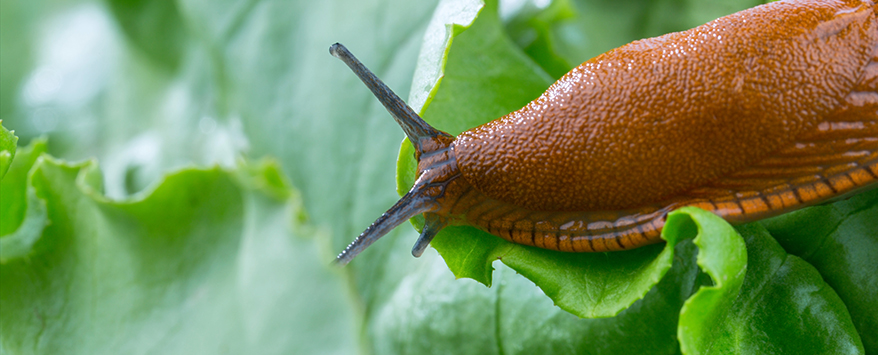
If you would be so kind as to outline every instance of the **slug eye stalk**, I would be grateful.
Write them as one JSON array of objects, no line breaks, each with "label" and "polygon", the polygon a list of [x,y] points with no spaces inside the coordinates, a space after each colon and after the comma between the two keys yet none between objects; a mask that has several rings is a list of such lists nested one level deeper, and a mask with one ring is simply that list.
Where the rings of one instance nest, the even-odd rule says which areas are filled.
[{"label": "slug eye stalk", "polygon": [[[409,106],[341,44],[337,43],[328,49],[332,55],[342,60],[363,82],[390,113],[401,127],[416,149],[418,160],[422,154],[447,148],[447,144],[442,141],[450,141],[453,137],[430,126]],[[412,189],[354,240],[335,260],[336,264],[345,265],[374,242],[402,223],[419,214],[436,210],[435,196],[427,192],[436,184],[416,183]],[[427,225],[412,250],[413,255],[420,256],[436,234],[445,224],[435,214],[427,213]]]},{"label": "slug eye stalk", "polygon": [[346,47],[339,43],[334,43],[329,50],[331,55],[343,61],[362,81],[385,107],[404,131],[409,140],[420,154],[425,152],[423,140],[433,139],[438,136],[451,136],[434,128],[428,124],[409,106],[349,51]]},{"label": "slug eye stalk", "polygon": [[[343,251],[339,254],[335,260],[336,264],[343,266],[347,264],[355,257],[373,243],[399,225],[418,214],[429,211],[431,207],[423,197],[419,197],[417,190],[413,189],[388,210],[383,214],[363,232]],[[425,249],[429,240],[423,246]]]}]

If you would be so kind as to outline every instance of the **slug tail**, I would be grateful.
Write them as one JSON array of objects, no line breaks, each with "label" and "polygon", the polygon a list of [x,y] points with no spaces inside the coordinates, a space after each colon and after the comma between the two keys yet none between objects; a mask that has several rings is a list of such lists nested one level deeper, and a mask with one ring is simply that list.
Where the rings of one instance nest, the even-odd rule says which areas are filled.
[{"label": "slug tail", "polygon": [[373,243],[391,231],[392,229],[418,214],[430,211],[434,207],[419,192],[413,189],[403,197],[387,211],[383,214],[363,232],[343,251],[339,254],[335,260],[336,264],[343,266],[347,264],[360,253]]},{"label": "slug tail", "polygon": [[342,60],[362,81],[391,114],[404,131],[410,142],[412,142],[419,153],[423,153],[427,149],[423,141],[432,140],[439,136],[451,136],[430,126],[420,116],[352,54],[346,47],[339,43],[334,43],[329,50],[331,55]]}]

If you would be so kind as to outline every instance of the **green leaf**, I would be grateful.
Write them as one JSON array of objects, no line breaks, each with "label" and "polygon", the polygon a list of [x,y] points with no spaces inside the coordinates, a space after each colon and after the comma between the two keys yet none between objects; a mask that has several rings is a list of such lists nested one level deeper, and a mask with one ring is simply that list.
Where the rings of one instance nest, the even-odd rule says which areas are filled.
[{"label": "green leaf", "polygon": [[176,70],[180,63],[184,53],[183,48],[187,42],[186,34],[176,1],[124,0],[110,0],[107,1],[123,32],[129,37],[130,41],[161,66],[165,66],[172,70]]},{"label": "green leaf", "polygon": [[29,170],[47,149],[46,140],[35,140],[16,154],[16,159],[12,163],[6,176],[0,183],[0,194],[5,202],[0,205],[0,264],[5,264],[8,260],[26,255],[40,237],[44,228],[48,223],[45,200],[37,197],[35,189],[27,184]]},{"label": "green leaf", "polygon": [[431,102],[445,74],[447,57],[453,40],[470,27],[477,16],[483,10],[485,3],[481,0],[444,0],[438,4],[429,23],[421,45],[416,68],[412,82],[410,96],[407,102],[412,108],[423,114],[422,110]]},{"label": "green leaf", "polygon": [[46,204],[50,223],[27,252],[7,259],[0,266],[0,298],[4,311],[0,317],[3,349],[16,353],[52,354],[57,353],[107,354],[130,353],[350,353],[356,350],[351,302],[345,296],[344,285],[333,270],[321,260],[316,239],[302,239],[301,234],[324,235],[303,225],[300,199],[281,174],[277,162],[264,162],[232,172],[219,168],[182,170],[168,176],[148,191],[129,199],[114,201],[101,195],[97,166],[93,161],[71,164],[44,155],[32,162],[27,184]]},{"label": "green leaf", "polygon": [[555,0],[543,8],[531,1],[524,2],[523,7],[516,12],[512,18],[504,19],[505,29],[509,35],[520,48],[554,78],[558,79],[565,74],[573,67],[572,63],[578,63],[582,61],[578,57],[575,61],[570,62],[559,55],[556,43],[557,39],[554,30],[556,26],[576,17],[576,11],[572,0]]},{"label": "green leaf", "polygon": [[[432,100],[428,106],[419,109],[424,119],[440,129],[454,135],[473,127],[473,121],[487,122],[517,109],[541,94],[554,80],[516,46],[503,31],[497,12],[497,1],[487,1],[484,8],[478,14],[478,19],[466,30],[456,28],[453,33],[446,33],[445,29],[437,26],[428,28],[425,37],[438,36],[453,36],[453,40],[447,41],[444,46],[454,46],[441,52],[448,52],[445,61],[432,61],[445,64],[444,75]],[[442,34],[431,34],[437,30]],[[425,46],[433,44],[425,41]]]},{"label": "green leaf", "polygon": [[688,241],[678,244],[674,265],[664,278],[644,298],[614,317],[599,319],[581,319],[559,308],[529,281],[502,264],[495,271],[495,284],[489,289],[472,280],[455,278],[446,271],[441,258],[429,251],[420,259],[413,273],[402,281],[388,301],[376,309],[367,329],[374,344],[375,353],[388,354],[409,353],[502,354],[565,354],[576,353],[599,354],[677,354],[679,350],[675,335],[679,309],[698,282],[698,269],[694,259],[695,247]]},{"label": "green leaf", "polygon": [[696,208],[686,207],[669,214],[664,231],[671,233],[697,228],[698,235],[693,242],[699,249],[697,260],[699,266],[713,281],[713,286],[703,286],[685,302],[680,312],[680,323],[677,334],[684,354],[703,353],[705,348],[710,348],[711,343],[717,340],[723,333],[719,331],[727,318],[726,314],[732,309],[732,304],[739,292],[748,266],[747,252],[743,240],[733,228],[718,217],[708,212]]},{"label": "green leaf", "polygon": [[[679,336],[683,353],[690,354],[768,353],[853,354],[863,353],[863,345],[845,305],[833,289],[826,284],[814,267],[796,256],[788,255],[758,222],[738,227],[747,244],[747,267],[725,268],[705,267],[707,263],[728,263],[721,248],[716,248],[717,253],[712,258],[699,256],[699,263],[710,274],[715,286],[704,287],[686,302],[681,312]],[[705,247],[716,245],[707,241]]]},{"label": "green leaf", "polygon": [[[3,2],[1,78],[24,79],[1,90],[3,109],[22,114],[4,119],[26,142],[43,134],[50,135],[52,154],[73,161],[95,157],[101,162],[107,196],[123,197],[143,191],[164,174],[193,164],[233,166],[239,155],[276,157],[295,186],[299,188],[311,222],[325,231],[331,244],[319,257],[326,263],[398,198],[393,190],[394,162],[402,133],[381,105],[344,65],[326,51],[333,42],[344,43],[391,87],[406,98],[426,25],[437,1],[285,1],[279,2],[182,0],[171,5],[143,2],[148,11],[115,11],[102,1],[58,2],[39,0],[31,2]],[[394,239],[403,235],[410,238],[411,229],[397,229],[367,251],[342,272],[355,288],[352,304],[366,308],[387,294],[382,282],[395,283],[405,271],[386,261],[413,262],[409,254],[396,253]],[[148,21],[172,7],[180,14],[161,21],[181,21],[167,26],[185,31],[178,67],[174,71],[159,58],[145,53],[146,42],[159,41],[164,31],[151,32]],[[21,98],[33,78],[44,72],[64,80],[47,102],[34,104]],[[77,60],[53,61],[60,49],[76,49]],[[23,66],[7,66],[5,59],[31,58]],[[177,58],[176,47],[168,46],[159,57]],[[51,119],[55,126],[41,124],[41,118]],[[126,27],[142,28],[137,36]],[[89,80],[67,81],[70,76]],[[53,48],[55,42],[72,44]],[[20,45],[7,51],[7,43]],[[9,72],[22,67],[23,73]]]},{"label": "green leaf", "polygon": [[[130,33],[126,26],[148,29],[156,11],[119,13],[100,1],[38,2],[2,2],[2,24],[2,112],[21,112],[8,120],[25,142],[48,132],[54,154],[72,160],[96,157],[102,163],[106,194],[121,198],[146,189],[168,172],[195,164],[233,166],[238,155],[277,157],[301,195],[313,225],[323,232],[315,236],[331,246],[311,249],[307,259],[290,253],[291,260],[312,260],[321,268],[398,197],[393,191],[394,157],[403,135],[384,109],[346,67],[327,53],[330,44],[342,41],[402,97],[406,97],[426,25],[435,7],[435,1],[288,1],[280,2],[183,0],[170,5],[143,3],[146,7],[174,8],[180,13],[162,21],[181,21],[168,26],[186,31],[178,68],[171,70],[160,57],[177,58],[176,47],[170,46],[157,57],[148,54],[143,42],[159,41],[163,31]],[[338,274],[324,278],[329,287],[345,280],[352,299],[337,307],[358,309],[360,318],[375,303],[383,301],[410,265],[418,263],[407,253],[398,253],[394,241],[398,236],[411,237],[412,230],[399,228]],[[45,68],[59,76],[82,74],[89,81],[60,86],[53,98],[76,98],[70,102],[58,99],[36,105],[21,99],[33,76]],[[91,39],[99,40],[86,46],[66,45],[84,58],[52,64],[53,43],[82,44],[58,39]],[[294,317],[290,323],[307,327],[311,317]],[[56,127],[41,127],[39,118],[52,118]],[[364,332],[360,329],[333,330],[347,336]],[[6,58],[25,60],[21,66],[7,66]],[[83,88],[94,89],[94,96],[78,97]],[[90,22],[72,21],[84,13]],[[327,312],[328,322],[337,317]]]},{"label": "green leaf", "polygon": [[878,270],[878,229],[875,224],[878,219],[878,190],[872,190],[835,203],[812,207],[767,220],[762,222],[775,239],[791,254],[799,257],[814,267],[844,302],[859,333],[867,353],[878,352],[878,333],[872,330],[878,328],[878,310],[875,306],[878,302],[878,278],[873,270]]},{"label": "green leaf", "polygon": [[14,131],[10,132],[6,127],[2,126],[2,120],[0,120],[0,182],[7,172],[14,158],[17,146],[18,137],[14,135]]}]

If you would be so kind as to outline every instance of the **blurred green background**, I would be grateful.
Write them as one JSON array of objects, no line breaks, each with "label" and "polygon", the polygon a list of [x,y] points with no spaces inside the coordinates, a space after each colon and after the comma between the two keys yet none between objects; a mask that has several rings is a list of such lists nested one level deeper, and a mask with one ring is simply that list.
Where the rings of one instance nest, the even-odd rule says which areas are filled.
[{"label": "blurred green background", "polygon": [[[433,249],[414,260],[408,252],[418,232],[402,225],[344,270],[329,266],[333,256],[398,199],[394,176],[402,133],[384,109],[346,67],[327,53],[334,42],[343,43],[404,99],[408,96],[425,30],[439,1],[312,1],[206,0],[70,1],[0,1],[0,119],[21,138],[18,158],[37,156],[20,148],[47,136],[50,155],[71,162],[95,158],[99,167],[46,161],[40,176],[60,207],[49,206],[50,230],[65,236],[61,242],[39,240],[37,246],[47,257],[19,260],[3,266],[0,350],[3,354],[106,353],[300,354],[311,353],[526,353],[531,349],[563,353],[588,349],[613,353],[612,343],[628,343],[643,352],[678,353],[674,329],[655,329],[647,320],[640,329],[617,329],[602,321],[536,331],[540,324],[565,324],[579,319],[555,307],[533,284],[497,262],[492,289],[468,279],[456,280]],[[505,34],[550,76],[556,78],[581,61],[632,40],[686,29],[762,2],[758,1],[678,0],[510,0],[499,3]],[[666,283],[691,282],[698,276],[692,260],[678,260]],[[595,338],[571,343],[586,327]],[[688,295],[693,285],[661,290]],[[641,302],[631,311],[653,316]],[[102,191],[110,200],[80,189]],[[146,201],[143,193],[160,186]],[[9,275],[31,275],[13,281]]]}]

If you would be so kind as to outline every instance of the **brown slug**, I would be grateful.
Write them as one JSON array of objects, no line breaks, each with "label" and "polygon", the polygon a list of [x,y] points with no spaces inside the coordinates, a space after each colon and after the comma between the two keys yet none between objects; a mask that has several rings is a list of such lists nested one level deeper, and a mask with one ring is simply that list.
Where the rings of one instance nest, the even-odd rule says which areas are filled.
[{"label": "brown slug", "polygon": [[667,212],[687,205],[711,211],[734,224],[758,220],[878,186],[878,6],[870,0],[785,0],[754,7],[682,32],[636,41],[598,56],[571,70],[539,97],[521,109],[453,137],[430,126],[340,44],[333,45],[329,51],[350,66],[392,114],[416,149],[419,176],[412,189],[367,229],[335,260],[344,265],[377,239],[415,215],[424,213],[426,224],[411,253],[418,257],[441,228],[450,225],[470,225],[511,242],[568,252],[594,252],[630,249],[658,242]]}]

